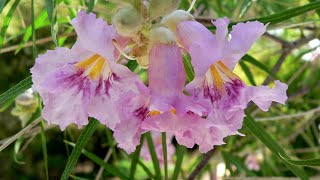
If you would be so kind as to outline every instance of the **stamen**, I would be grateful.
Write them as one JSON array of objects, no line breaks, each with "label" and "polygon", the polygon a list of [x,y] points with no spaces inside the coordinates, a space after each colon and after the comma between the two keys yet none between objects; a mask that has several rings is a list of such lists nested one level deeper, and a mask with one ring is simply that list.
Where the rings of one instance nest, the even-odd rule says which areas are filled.
[{"label": "stamen", "polygon": [[210,67],[210,71],[213,77],[213,80],[216,86],[220,93],[224,92],[223,91],[223,80],[220,75],[219,73],[213,64]]},{"label": "stamen", "polygon": [[241,79],[231,71],[223,62],[219,61],[216,63],[217,68],[220,70],[230,78],[233,80],[237,79]]},{"label": "stamen", "polygon": [[135,58],[128,55],[123,51],[118,42],[114,39],[112,41],[113,44],[120,53],[126,58],[130,60],[137,60]]},{"label": "stamen", "polygon": [[194,6],[197,0],[193,0],[190,5],[189,10],[188,8],[187,12],[191,13],[190,12]]}]

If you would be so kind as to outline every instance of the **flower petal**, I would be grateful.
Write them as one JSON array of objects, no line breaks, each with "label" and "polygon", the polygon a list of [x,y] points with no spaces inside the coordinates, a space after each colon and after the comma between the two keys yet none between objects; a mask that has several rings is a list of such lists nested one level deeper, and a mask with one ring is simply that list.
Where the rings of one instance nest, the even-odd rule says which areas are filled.
[{"label": "flower petal", "polygon": [[[248,102],[251,100],[257,105],[264,111],[267,111],[271,105],[272,101],[278,102],[279,103],[284,104],[288,97],[287,97],[286,93],[288,86],[289,85],[284,84],[277,80],[276,82],[275,80],[275,86],[271,89],[267,86],[259,86],[255,87],[255,86],[246,87],[244,90],[243,95],[243,99],[242,97],[243,102]],[[246,108],[246,104],[242,104],[242,108]]]},{"label": "flower petal", "polygon": [[196,21],[181,21],[183,22],[179,22],[176,27],[177,36],[179,40],[179,41],[188,52],[189,50],[189,49],[192,43],[195,42],[212,41],[213,39],[213,34],[204,26],[200,23]]},{"label": "flower petal", "polygon": [[266,29],[266,25],[263,24],[257,21],[252,21],[254,22],[239,23],[233,26],[232,28],[231,35],[231,39],[229,43],[228,47],[226,51],[226,57],[222,60],[225,60],[223,62],[231,69],[233,69],[235,65],[250,49],[253,44],[261,35],[265,33]]},{"label": "flower petal", "polygon": [[155,43],[150,51],[149,58],[149,70],[148,68],[149,76],[149,87],[153,94],[165,94],[169,96],[176,94],[180,94],[183,90],[186,78],[180,50],[177,45],[171,45]]},{"label": "flower petal", "polygon": [[77,48],[81,47],[94,53],[101,55],[109,61],[115,61],[114,48],[112,41],[116,36],[116,32],[113,26],[110,26],[104,21],[101,18],[97,19],[95,14],[91,13],[87,14],[86,11],[80,11],[75,19],[74,18],[71,22],[78,36],[77,41],[73,48]]}]

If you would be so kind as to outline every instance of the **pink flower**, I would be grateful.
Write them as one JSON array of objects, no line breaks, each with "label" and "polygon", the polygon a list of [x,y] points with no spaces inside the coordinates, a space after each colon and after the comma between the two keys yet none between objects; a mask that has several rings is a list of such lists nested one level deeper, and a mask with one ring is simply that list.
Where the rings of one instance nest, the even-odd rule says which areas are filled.
[{"label": "pink flower", "polygon": [[[156,152],[158,160],[159,160],[160,164],[164,164],[163,151],[162,142],[162,138],[161,133],[157,132],[151,132],[152,137]],[[174,155],[175,149],[174,145],[171,143],[173,136],[174,135],[167,134],[166,137],[167,155],[167,161],[170,162],[172,161],[172,156]],[[144,160],[149,161],[151,160],[151,156],[149,150],[147,142],[145,141],[143,144],[141,151],[141,156]]]},{"label": "pink flower", "polygon": [[108,25],[101,19],[97,19],[93,13],[88,14],[84,11],[78,12],[78,17],[70,21],[78,35],[76,43],[71,49],[65,48],[57,48],[53,51],[49,50],[46,54],[41,55],[37,58],[34,66],[31,70],[33,82],[33,89],[39,92],[43,100],[44,108],[41,115],[50,123],[59,125],[62,130],[66,128],[69,124],[74,123],[80,127],[88,123],[88,117],[94,117],[113,130],[119,121],[117,110],[113,103],[121,98],[121,94],[130,91],[137,92],[136,83],[142,83],[139,77],[133,73],[126,67],[116,63],[119,54],[113,45],[112,40],[115,39],[123,46],[127,43],[126,39],[119,36],[113,27]]},{"label": "pink flower", "polygon": [[246,157],[245,162],[245,163],[248,169],[251,170],[259,171],[260,170],[260,166],[257,158],[254,154],[250,154]]},{"label": "pink flower", "polygon": [[[228,39],[228,27],[229,21],[226,17],[212,22],[217,27],[215,36],[211,33],[201,24],[194,21],[182,21],[177,24],[176,30],[179,41],[185,48],[190,53],[195,73],[195,79],[186,86],[186,90],[196,99],[206,101],[211,103],[212,107],[206,120],[212,124],[227,125],[231,134],[237,134],[237,132],[242,126],[242,122],[245,115],[244,111],[249,101],[252,101],[260,107],[263,111],[267,111],[273,101],[284,104],[287,99],[286,93],[287,85],[276,80],[275,86],[271,89],[266,86],[249,87],[236,75],[232,72],[237,62],[246,54],[253,44],[266,30],[266,26],[257,21],[252,22],[240,23],[234,25],[230,33],[231,39]],[[190,34],[198,34],[196,35],[189,35]]]}]

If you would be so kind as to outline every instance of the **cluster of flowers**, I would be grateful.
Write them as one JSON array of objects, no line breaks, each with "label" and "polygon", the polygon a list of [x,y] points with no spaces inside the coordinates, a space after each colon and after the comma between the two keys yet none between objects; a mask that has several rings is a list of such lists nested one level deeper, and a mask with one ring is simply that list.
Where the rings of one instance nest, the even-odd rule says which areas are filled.
[{"label": "cluster of flowers", "polygon": [[[248,87],[233,71],[235,65],[248,51],[252,45],[266,30],[266,26],[257,21],[235,24],[229,34],[228,30],[229,20],[225,18],[218,19],[212,23],[216,28],[215,35],[194,19],[187,11],[164,8],[165,10],[157,11],[149,4],[142,4],[124,8],[118,11],[113,18],[113,25],[109,25],[104,21],[93,14],[81,10],[71,22],[78,36],[77,40],[71,49],[59,47],[38,57],[34,66],[31,70],[33,82],[33,88],[41,95],[44,105],[42,113],[43,118],[52,124],[58,124],[63,131],[70,123],[75,123],[80,127],[88,123],[88,117],[95,118],[112,130],[119,147],[131,154],[139,143],[142,134],[149,131],[164,132],[174,135],[178,143],[190,148],[197,144],[201,152],[205,153],[212,149],[214,145],[224,144],[223,139],[230,135],[241,134],[237,131],[241,128],[244,115],[244,111],[249,101],[254,101],[262,110],[267,111],[273,101],[284,104],[287,98],[286,94],[287,86],[277,80],[273,89],[266,86]],[[123,56],[136,59],[141,66],[148,69],[148,85],[144,84],[139,76],[120,63],[119,59]],[[190,55],[196,78],[186,85],[186,75],[182,58],[182,52]],[[169,3],[169,7],[177,7]]]}]

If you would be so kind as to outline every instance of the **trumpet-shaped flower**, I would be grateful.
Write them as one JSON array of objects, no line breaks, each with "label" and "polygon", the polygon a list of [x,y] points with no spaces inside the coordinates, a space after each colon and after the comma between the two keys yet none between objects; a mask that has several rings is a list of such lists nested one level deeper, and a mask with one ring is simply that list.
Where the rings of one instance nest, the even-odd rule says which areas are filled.
[{"label": "trumpet-shaped flower", "polygon": [[[214,124],[224,124],[228,126],[232,134],[237,134],[242,125],[242,122],[245,115],[244,110],[250,100],[259,106],[262,110],[267,111],[273,101],[284,104],[287,98],[286,92],[288,86],[278,81],[275,82],[275,86],[271,89],[265,86],[249,87],[237,76],[232,72],[237,62],[246,54],[253,44],[266,30],[266,26],[257,21],[252,22],[240,23],[234,25],[230,34],[231,38],[228,38],[228,29],[229,19],[223,18],[212,22],[217,27],[215,36],[203,26],[195,21],[183,21],[178,23],[176,30],[179,41],[190,53],[195,73],[195,79],[186,86],[186,90],[195,98],[211,102],[212,108],[207,118],[208,121]],[[194,36],[186,36],[186,34],[193,33],[202,32]]]},{"label": "trumpet-shaped flower", "polygon": [[43,100],[44,108],[41,115],[50,123],[59,125],[61,129],[65,129],[69,124],[74,123],[80,126],[88,124],[88,116],[93,117],[99,120],[113,130],[119,121],[118,115],[113,102],[117,101],[123,92],[130,91],[137,91],[136,83],[142,83],[139,77],[133,73],[126,67],[116,63],[117,58],[119,54],[111,41],[116,40],[123,46],[126,44],[127,40],[117,34],[114,28],[101,19],[97,19],[93,13],[87,14],[83,10],[71,22],[78,36],[76,43],[71,49],[65,48],[57,48],[38,57],[34,66],[31,70],[33,82],[33,89],[39,92]]}]

